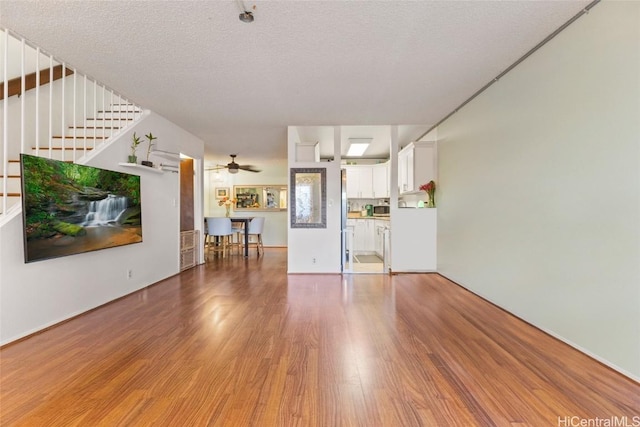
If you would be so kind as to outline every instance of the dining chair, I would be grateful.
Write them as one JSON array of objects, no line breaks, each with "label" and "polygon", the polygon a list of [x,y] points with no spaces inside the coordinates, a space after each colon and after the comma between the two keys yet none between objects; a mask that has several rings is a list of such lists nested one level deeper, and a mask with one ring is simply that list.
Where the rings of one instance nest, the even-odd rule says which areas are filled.
[{"label": "dining chair", "polygon": [[230,219],[221,217],[206,217],[208,243],[206,246],[209,252],[213,251],[213,253],[221,252],[223,258],[225,256],[226,252],[232,248],[231,243],[231,239],[233,235],[233,232]]},{"label": "dining chair", "polygon": [[[264,254],[264,249],[263,245],[262,236],[265,220],[265,217],[254,217],[249,223],[248,227],[249,241],[249,247],[255,245],[259,256],[261,252]],[[255,241],[251,240],[255,239]]]},{"label": "dining chair", "polygon": [[207,219],[205,216],[203,224],[203,235],[204,233],[203,246],[204,251],[205,255],[207,253],[208,241],[208,232]]},{"label": "dining chair", "polygon": [[242,249],[244,238],[244,222],[236,222],[232,221],[232,229],[234,233],[233,241],[233,245],[237,247],[240,252]]}]

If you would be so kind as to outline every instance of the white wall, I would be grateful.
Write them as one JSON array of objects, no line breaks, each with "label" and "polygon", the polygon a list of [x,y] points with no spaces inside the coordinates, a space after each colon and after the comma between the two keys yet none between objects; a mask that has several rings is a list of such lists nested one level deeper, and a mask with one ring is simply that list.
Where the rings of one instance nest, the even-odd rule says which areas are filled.
[{"label": "white wall", "polygon": [[[123,135],[121,139],[97,153],[87,164],[108,169],[141,175],[143,230],[143,243],[25,264],[23,256],[22,222],[19,215],[0,228],[0,327],[0,343],[4,344],[149,285],[177,273],[179,269],[179,175],[172,173],[156,174],[142,170],[120,167],[117,163],[126,161],[130,138],[134,130],[141,134],[151,131],[158,136],[158,147],[167,150],[187,152],[194,156],[203,151],[203,142],[158,115],[150,114],[142,119],[132,130]],[[129,280],[126,274],[128,269],[133,269],[133,277]]]},{"label": "white wall", "polygon": [[[301,163],[295,161],[295,144],[299,139],[297,129],[289,126],[288,139],[288,150],[289,168],[326,168],[327,228],[315,229],[289,228],[288,237],[288,273],[341,273],[341,184],[340,155],[339,150],[335,150],[336,157],[334,162],[309,162]],[[337,134],[334,140],[334,149],[339,139],[340,130],[338,126],[333,129]],[[291,221],[288,214],[287,221]]]},{"label": "white wall", "polygon": [[[22,42],[10,34],[8,40],[8,55],[9,59],[8,64],[4,64],[4,61],[0,61],[0,78],[4,77],[4,67],[7,66],[7,75],[9,80],[20,76],[22,72]],[[24,57],[25,69],[25,74],[30,74],[36,70],[37,55],[36,49],[25,43]],[[49,67],[49,57],[41,52],[39,60],[39,68],[42,69]],[[0,58],[4,58],[5,37],[6,35],[5,31],[0,31]],[[60,64],[54,60],[53,66]]]},{"label": "white wall", "polygon": [[537,326],[566,341],[632,377],[640,377],[640,2],[602,2],[438,128],[439,142],[438,237],[438,271]]},{"label": "white wall", "polygon": [[425,208],[421,209],[401,208],[393,210],[390,216],[391,226],[390,238],[391,242],[391,270],[396,273],[407,272],[435,272],[437,268],[436,234],[437,230],[437,210]]},{"label": "white wall", "polygon": [[[288,172],[286,160],[264,160],[255,166],[262,172],[256,173],[240,171],[236,174],[229,174],[226,170],[205,172],[205,216],[225,216],[225,206],[218,206],[218,200],[215,196],[215,187],[221,187],[228,188],[232,195],[235,185],[265,185],[288,186]],[[263,233],[263,242],[265,246],[278,247],[287,247],[287,211],[262,211],[232,210],[232,214],[236,216],[265,216],[265,223]],[[230,157],[216,159],[216,164],[226,164],[230,162]],[[244,164],[240,157],[236,161],[240,164]]]}]

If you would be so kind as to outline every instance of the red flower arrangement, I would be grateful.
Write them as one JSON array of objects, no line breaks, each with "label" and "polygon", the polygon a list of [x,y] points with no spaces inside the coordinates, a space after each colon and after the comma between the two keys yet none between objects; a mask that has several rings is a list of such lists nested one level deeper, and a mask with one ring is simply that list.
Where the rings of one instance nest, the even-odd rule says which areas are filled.
[{"label": "red flower arrangement", "polygon": [[422,185],[418,188],[422,191],[424,191],[428,193],[434,193],[435,191],[435,182],[432,180],[425,184]]},{"label": "red flower arrangement", "polygon": [[420,185],[419,189],[426,192],[428,196],[428,202],[427,206],[430,207],[435,207],[435,194],[436,186],[435,182],[432,180],[426,184]]}]

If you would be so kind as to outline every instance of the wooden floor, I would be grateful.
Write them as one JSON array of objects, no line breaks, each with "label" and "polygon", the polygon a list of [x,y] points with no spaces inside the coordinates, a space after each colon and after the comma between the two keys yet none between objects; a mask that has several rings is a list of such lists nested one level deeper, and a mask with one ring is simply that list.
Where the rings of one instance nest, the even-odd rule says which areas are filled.
[{"label": "wooden floor", "polygon": [[217,259],[0,350],[0,425],[5,426],[351,426],[570,426],[581,420],[628,417],[629,424],[640,414],[640,386],[437,275],[287,275],[285,249],[267,249],[264,257]]}]

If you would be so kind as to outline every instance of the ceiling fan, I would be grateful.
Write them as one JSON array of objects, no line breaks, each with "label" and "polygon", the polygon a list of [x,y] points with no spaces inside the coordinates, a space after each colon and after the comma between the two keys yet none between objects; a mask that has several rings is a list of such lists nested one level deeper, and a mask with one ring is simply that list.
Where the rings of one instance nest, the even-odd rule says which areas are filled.
[{"label": "ceiling fan", "polygon": [[226,165],[217,165],[217,167],[207,170],[215,170],[228,169],[228,172],[232,174],[238,173],[239,170],[243,170],[245,171],[257,173],[262,171],[258,169],[251,165],[241,165],[235,162],[236,154],[231,154],[231,162]]}]

